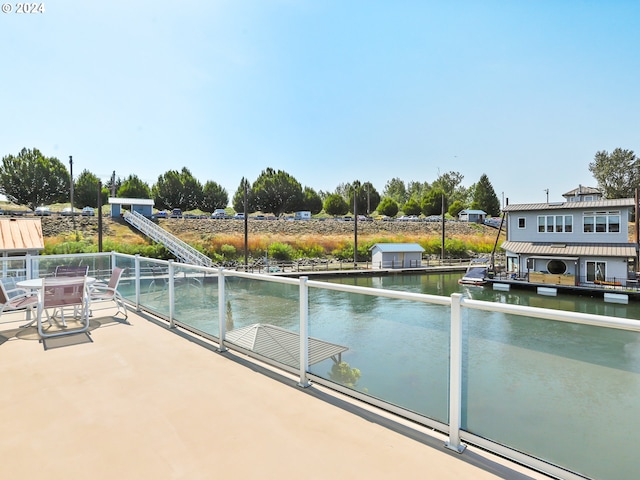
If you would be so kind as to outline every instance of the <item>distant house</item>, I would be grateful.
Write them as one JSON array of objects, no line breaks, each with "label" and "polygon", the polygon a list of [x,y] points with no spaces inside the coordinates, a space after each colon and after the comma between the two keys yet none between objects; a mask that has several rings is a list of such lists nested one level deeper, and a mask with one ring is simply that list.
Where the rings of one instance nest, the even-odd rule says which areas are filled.
[{"label": "distant house", "polygon": [[108,200],[111,207],[111,217],[120,217],[123,209],[127,209],[132,212],[136,212],[146,217],[151,217],[153,213],[154,199],[148,199],[126,198],[110,197]]},{"label": "distant house", "polygon": [[458,217],[460,221],[475,223],[481,223],[485,220],[487,213],[481,210],[472,210],[466,209],[459,212]]},{"label": "distant house", "polygon": [[373,245],[370,249],[372,253],[372,264],[373,268],[385,269],[408,268],[413,268],[420,267],[422,263],[422,254],[425,250],[418,243],[378,243]]},{"label": "distant house", "polygon": [[[582,187],[565,195],[566,202],[508,205],[504,207],[507,226],[507,240],[500,246],[505,250],[507,271],[521,278],[528,278],[529,282],[565,285],[625,285],[628,279],[636,279],[637,244],[629,241],[628,223],[635,207],[634,198],[604,200],[594,192]],[[589,197],[598,199],[587,201]]]}]

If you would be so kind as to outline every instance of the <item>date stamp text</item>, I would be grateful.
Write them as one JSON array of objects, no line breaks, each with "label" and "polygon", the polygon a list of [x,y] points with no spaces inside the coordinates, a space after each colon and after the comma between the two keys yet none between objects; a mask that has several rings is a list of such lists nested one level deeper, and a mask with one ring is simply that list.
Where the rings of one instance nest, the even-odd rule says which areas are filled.
[{"label": "date stamp text", "polygon": [[37,3],[4,3],[0,6],[1,12],[7,14],[11,13],[22,14],[40,14],[45,13],[45,3]]}]

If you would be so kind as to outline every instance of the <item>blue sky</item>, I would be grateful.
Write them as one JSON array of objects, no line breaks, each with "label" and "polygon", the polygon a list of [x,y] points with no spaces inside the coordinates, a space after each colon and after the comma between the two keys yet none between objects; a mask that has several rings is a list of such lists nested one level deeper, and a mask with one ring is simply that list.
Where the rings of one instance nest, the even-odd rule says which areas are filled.
[{"label": "blue sky", "polygon": [[0,107],[0,155],[16,154],[24,147],[37,149],[66,163],[72,154],[76,177],[84,168],[106,181],[114,170],[122,178],[134,173],[152,185],[162,173],[187,167],[203,183],[211,179],[225,187],[231,199],[243,176],[253,182],[264,168],[284,169],[304,185],[332,192],[340,182],[370,181],[381,194],[388,179],[433,182],[441,172],[459,171],[468,187],[486,173],[499,197],[513,203],[544,202],[548,188],[551,201],[579,185],[597,186],[587,167],[597,151],[623,148],[638,151],[640,124],[640,2],[630,1],[317,1],[298,0],[118,1],[104,2],[44,1],[44,14],[0,13]]}]

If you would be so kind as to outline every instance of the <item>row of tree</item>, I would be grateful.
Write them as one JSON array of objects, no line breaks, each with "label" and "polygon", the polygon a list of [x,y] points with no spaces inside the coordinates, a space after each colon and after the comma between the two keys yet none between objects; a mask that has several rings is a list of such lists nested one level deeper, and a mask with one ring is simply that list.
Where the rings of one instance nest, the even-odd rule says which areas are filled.
[{"label": "row of tree", "polygon": [[[382,215],[395,216],[400,210],[406,215],[438,215],[444,210],[454,217],[464,208],[482,210],[493,217],[500,214],[500,203],[487,175],[483,174],[478,181],[469,187],[462,186],[463,175],[458,172],[446,172],[431,183],[415,181],[405,182],[396,177],[387,182],[381,195],[370,182],[355,181],[338,185],[334,192],[317,192],[311,187],[303,186],[287,172],[266,168],[253,183],[243,177],[232,199],[232,207],[237,211],[260,211],[276,214],[304,210],[317,214],[323,210],[330,215],[344,215],[348,213],[369,214],[375,211]],[[45,157],[39,150],[23,148],[18,155],[4,156],[0,168],[0,192],[11,201],[34,209],[36,206],[68,202],[71,183],[70,173],[62,162],[54,157]],[[159,176],[155,184],[150,186],[133,174],[122,180],[114,175],[102,188],[103,203],[110,195],[129,198],[153,198],[157,209],[174,209],[211,211],[229,206],[229,198],[226,190],[213,180],[202,185],[185,166],[181,171],[171,170]],[[618,148],[610,154],[605,151],[598,151],[589,168],[606,198],[631,198],[640,184],[640,161],[632,151]],[[74,207],[81,208],[87,206],[98,207],[98,193],[101,183],[93,173],[83,170],[74,182]]]}]

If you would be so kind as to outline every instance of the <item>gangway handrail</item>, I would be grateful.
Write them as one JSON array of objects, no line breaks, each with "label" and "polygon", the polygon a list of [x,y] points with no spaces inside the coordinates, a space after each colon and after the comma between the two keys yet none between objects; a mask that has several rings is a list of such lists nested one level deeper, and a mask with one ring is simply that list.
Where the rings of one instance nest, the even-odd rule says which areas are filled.
[{"label": "gangway handrail", "polygon": [[124,211],[124,218],[128,223],[153,240],[163,245],[181,262],[212,267],[213,263],[210,258],[160,227],[139,213],[134,211],[132,212]]}]

